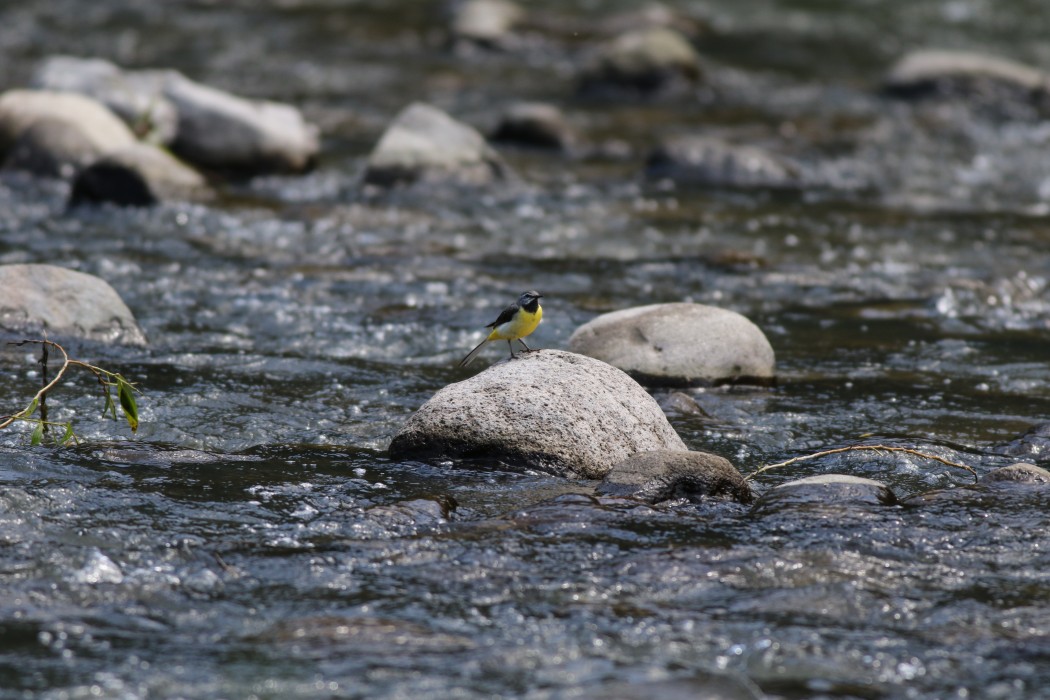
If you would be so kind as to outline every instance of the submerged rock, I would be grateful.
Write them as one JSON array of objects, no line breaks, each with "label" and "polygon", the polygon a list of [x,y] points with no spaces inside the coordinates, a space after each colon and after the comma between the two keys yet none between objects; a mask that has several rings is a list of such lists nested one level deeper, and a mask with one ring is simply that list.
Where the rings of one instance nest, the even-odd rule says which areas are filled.
[{"label": "submerged rock", "polygon": [[1032,485],[1044,487],[1050,486],[1050,471],[1029,463],[1016,463],[1011,465],[995,469],[981,478],[980,484],[987,486],[1004,485]]},{"label": "submerged rock", "polygon": [[132,145],[136,142],[135,136],[120,119],[102,104],[85,96],[69,93],[33,90],[10,90],[0,95],[0,151],[9,159],[15,159],[12,164],[42,174],[54,174],[54,170],[71,174],[72,170],[103,154]]},{"label": "submerged rock", "polygon": [[568,340],[570,350],[605,361],[648,383],[670,385],[741,383],[769,384],[775,380],[775,359],[773,349],[760,329],[741,314],[709,306],[689,303],[671,303],[637,307],[604,314],[579,327]]},{"label": "submerged rock", "polygon": [[104,342],[138,346],[145,346],[147,342],[145,335],[130,311],[113,288],[107,282],[85,273],[45,264],[0,265],[0,329],[35,336],[45,332],[50,336],[65,336]]},{"label": "submerged rock", "polygon": [[76,204],[87,202],[110,202],[121,205],[134,206],[146,206],[169,200],[189,200],[206,198],[209,192],[207,184],[201,175],[161,149],[145,143],[137,143],[129,147],[116,151],[98,159],[79,173],[74,182],[71,194],[71,203]]},{"label": "submerged rock", "polygon": [[645,95],[669,91],[696,83],[703,77],[699,55],[687,39],[677,31],[663,27],[647,27],[626,32],[602,47],[581,76],[580,91],[585,94],[627,91]]},{"label": "submerged rock", "polygon": [[706,497],[719,497],[749,504],[753,498],[750,488],[742,475],[728,460],[716,455],[695,451],[658,450],[636,454],[614,465],[597,488],[597,495],[618,496],[629,496],[652,503],[679,498],[699,499]]},{"label": "submerged rock", "polygon": [[200,167],[251,174],[269,172],[300,172],[312,166],[319,149],[318,129],[304,120],[299,110],[289,105],[261,100],[250,100],[196,82],[173,70],[126,71],[106,61],[68,57],[55,57],[42,64],[35,77],[36,84],[91,95],[103,101],[130,124],[152,134],[159,142],[170,146],[182,158]]},{"label": "submerged rock", "polygon": [[793,189],[805,185],[802,168],[788,159],[754,146],[733,145],[715,138],[703,136],[677,136],[663,140],[653,151],[647,160],[646,173],[649,178],[667,178],[684,183],[719,187]]},{"label": "submerged rock", "polygon": [[383,186],[419,182],[482,185],[510,178],[511,173],[508,167],[477,130],[454,119],[441,110],[425,103],[414,103],[402,110],[382,136],[369,157],[365,178],[365,183]]},{"label": "submerged rock", "polygon": [[513,104],[504,111],[491,137],[493,141],[566,152],[572,148],[576,141],[576,137],[563,112],[553,104],[528,102]]},{"label": "submerged rock", "polygon": [[397,459],[432,459],[452,457],[482,457],[566,476],[601,479],[615,464],[634,454],[655,450],[686,450],[685,445],[668,422],[658,405],[644,389],[622,372],[604,362],[559,350],[543,350],[519,355],[518,359],[502,361],[470,379],[444,387],[422,406],[396,434],[390,446],[390,455]]},{"label": "submerged rock", "polygon": [[888,93],[903,97],[961,97],[991,102],[1010,100],[1036,104],[1044,108],[1050,106],[1050,75],[1038,69],[1006,59],[973,52],[938,50],[919,50],[905,55],[889,71],[884,81],[884,88]]},{"label": "submerged rock", "polygon": [[841,474],[828,474],[808,477],[782,484],[763,494],[755,504],[754,511],[773,511],[785,506],[812,506],[861,504],[872,505],[893,505],[898,502],[897,497],[889,487],[878,481],[870,479]]},{"label": "submerged rock", "polygon": [[1050,423],[1037,425],[1005,444],[998,447],[993,451],[999,454],[1017,458],[1022,458],[1039,463],[1045,463],[1050,462]]}]

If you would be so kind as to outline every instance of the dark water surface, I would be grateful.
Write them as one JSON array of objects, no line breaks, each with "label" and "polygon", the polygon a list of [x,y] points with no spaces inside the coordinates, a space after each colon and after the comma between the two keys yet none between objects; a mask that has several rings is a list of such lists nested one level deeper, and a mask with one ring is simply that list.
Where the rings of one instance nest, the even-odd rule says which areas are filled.
[{"label": "dark water surface", "polygon": [[[927,45],[982,50],[1050,68],[1050,13],[1037,1],[670,3],[708,28],[695,41],[709,65],[710,87],[650,104],[573,98],[574,73],[607,19],[633,2],[529,3],[536,23],[510,53],[453,53],[444,48],[437,2],[138,2],[58,0],[0,4],[0,77],[8,88],[24,84],[38,58],[59,52],[105,57],[131,67],[168,66],[234,92],[294,102],[325,130],[325,153],[315,173],[228,184],[217,204],[66,210],[67,185],[0,174],[0,263],[51,262],[101,276],[120,292],[152,339],[148,350],[83,347],[84,359],[119,370],[145,390],[139,435],[96,417],[100,406],[89,377],[75,377],[52,398],[55,417],[75,419],[85,441],[75,449],[32,448],[19,430],[0,434],[0,693],[10,698],[603,697],[718,697],[852,698],[1041,697],[1050,683],[1050,522],[1045,490],[968,491],[927,505],[749,508],[715,504],[656,507],[590,498],[593,484],[504,471],[498,464],[426,465],[389,461],[385,446],[406,417],[439,388],[468,375],[454,366],[498,309],[527,287],[547,294],[537,345],[563,348],[572,330],[598,313],[634,305],[690,300],[740,311],[765,330],[778,355],[778,387],[689,390],[707,416],[669,414],[687,445],[723,455],[744,471],[827,447],[863,441],[923,449],[986,471],[1016,461],[998,447],[1050,414],[1050,129],[1037,118],[1007,120],[957,104],[901,104],[878,95],[878,78],[903,50]],[[601,155],[573,159],[512,150],[503,152],[525,183],[486,191],[365,192],[358,181],[370,145],[401,106],[421,98],[485,129],[500,107],[518,97],[558,102]],[[767,147],[809,164],[835,186],[797,193],[700,190],[644,180],[643,156],[658,136],[696,130]],[[883,480],[901,497],[970,484],[967,473],[910,456],[853,453],[764,473],[756,481],[760,491],[799,476],[842,471]],[[38,382],[31,352],[9,355],[0,375],[0,413],[23,406]]]}]

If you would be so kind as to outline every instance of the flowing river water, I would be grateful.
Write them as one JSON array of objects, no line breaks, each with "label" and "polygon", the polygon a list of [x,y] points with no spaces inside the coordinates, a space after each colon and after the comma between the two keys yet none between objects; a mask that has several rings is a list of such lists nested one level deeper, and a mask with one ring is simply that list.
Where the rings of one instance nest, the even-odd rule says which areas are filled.
[{"label": "flowing river water", "polygon": [[[545,318],[533,345],[563,348],[573,329],[602,312],[643,304],[689,300],[740,311],[763,329],[777,353],[777,386],[683,390],[701,410],[682,410],[682,397],[653,389],[689,448],[722,454],[743,472],[818,450],[860,443],[913,447],[987,471],[1022,459],[1046,465],[1046,453],[1006,448],[1017,434],[1050,419],[1050,130],[1038,117],[1008,117],[955,102],[900,102],[879,93],[880,78],[904,50],[932,45],[983,51],[1050,68],[1050,17],[1036,0],[831,3],[797,0],[669,4],[704,27],[695,38],[711,82],[693,93],[649,101],[584,99],[574,95],[576,70],[608,19],[635,6],[626,2],[529,3],[537,22],[510,51],[449,51],[437,2],[55,0],[0,3],[0,77],[8,88],[25,84],[37,60],[58,53],[104,57],[130,67],[171,67],[232,92],[296,103],[325,133],[322,160],[311,174],[226,183],[216,202],[135,209],[66,206],[68,183],[0,174],[0,263],[49,262],[101,276],[118,290],[151,338],[148,349],[84,346],[77,356],[122,373],[142,386],[140,431],[97,417],[102,404],[89,377],[72,375],[51,400],[56,417],[75,420],[84,441],[78,448],[30,447],[27,433],[9,428],[0,439],[0,698],[580,697],[1009,698],[1045,696],[1050,677],[1050,519],[1045,490],[971,491],[969,473],[910,455],[850,453],[765,472],[754,480],[759,492],[800,476],[837,472],[880,479],[902,499],[943,488],[954,493],[924,504],[643,504],[592,498],[594,484],[506,470],[496,463],[399,463],[385,449],[402,422],[440,387],[470,375],[455,364],[479,340],[481,327],[524,288],[544,292]],[[382,193],[359,184],[366,155],[394,114],[412,100],[426,100],[483,129],[499,107],[519,98],[558,103],[594,148],[582,157],[503,149],[522,182],[487,189],[421,188]],[[824,173],[832,185],[787,192],[689,187],[643,177],[644,156],[659,136],[693,130],[786,151]],[[7,354],[0,378],[0,413],[20,409],[39,383],[33,352]]]}]

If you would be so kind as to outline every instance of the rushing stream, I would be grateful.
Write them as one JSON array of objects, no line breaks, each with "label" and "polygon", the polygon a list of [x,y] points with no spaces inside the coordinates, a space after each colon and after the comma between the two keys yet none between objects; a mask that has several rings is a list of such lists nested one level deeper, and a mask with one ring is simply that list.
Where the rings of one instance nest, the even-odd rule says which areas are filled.
[{"label": "rushing stream", "polygon": [[[1003,447],[1050,416],[1050,122],[947,102],[900,101],[878,91],[885,70],[907,49],[930,46],[975,49],[1050,69],[1050,14],[1039,0],[668,2],[692,21],[710,82],[693,93],[651,100],[582,98],[573,92],[577,67],[612,18],[636,4],[603,0],[524,3],[535,20],[508,51],[448,50],[440,2],[361,0],[0,2],[0,81],[24,86],[38,60],[57,53],[103,57],[129,67],[171,67],[228,91],[296,103],[325,133],[321,161],[309,174],[227,182],[211,204],[66,207],[69,184],[11,172],[0,173],[0,263],[48,262],[94,274],[115,286],[151,339],[147,349],[82,345],[73,353],[139,383],[142,425],[133,437],[122,423],[98,418],[102,403],[89,375],[72,373],[50,401],[55,417],[74,420],[83,441],[77,448],[30,447],[27,429],[0,432],[0,698],[949,698],[1047,697],[1050,677],[1050,515],[1046,489],[971,490],[969,473],[908,454],[843,453],[763,473],[754,480],[759,493],[797,477],[836,472],[879,479],[905,503],[899,505],[674,503],[654,506],[592,496],[594,485],[482,463],[398,463],[385,452],[397,428],[434,392],[499,358],[494,347],[466,371],[455,367],[499,309],[527,288],[544,292],[545,318],[529,344],[562,348],[575,328],[602,312],[644,304],[689,300],[739,311],[765,331],[777,354],[777,386],[683,389],[697,408],[667,390],[652,390],[689,448],[722,454],[746,474],[766,464],[854,443],[913,447],[986,472],[1020,460],[1050,466],[1046,452]],[[519,98],[559,104],[589,144],[580,155],[501,149],[521,182],[481,189],[420,187],[385,193],[360,185],[365,157],[391,118],[409,101],[425,100],[486,131],[502,106]],[[702,188],[644,177],[645,155],[662,134],[702,131],[786,153],[822,175],[823,184],[794,191]],[[35,349],[0,352],[0,414],[23,408],[39,382]],[[955,490],[927,503],[906,499],[942,488]]]}]

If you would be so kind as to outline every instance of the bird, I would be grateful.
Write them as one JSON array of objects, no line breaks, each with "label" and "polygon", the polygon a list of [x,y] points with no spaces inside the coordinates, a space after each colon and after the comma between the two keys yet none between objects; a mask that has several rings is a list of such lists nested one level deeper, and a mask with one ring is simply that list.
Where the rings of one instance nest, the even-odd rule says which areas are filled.
[{"label": "bird", "polygon": [[513,341],[519,341],[528,353],[533,351],[522,339],[531,334],[542,320],[543,311],[539,301],[543,295],[533,289],[522,293],[516,302],[506,307],[499,315],[495,321],[485,327],[493,329],[484,340],[462,359],[458,366],[465,368],[488,342],[499,340],[507,340],[512,359],[516,357],[513,348]]}]

